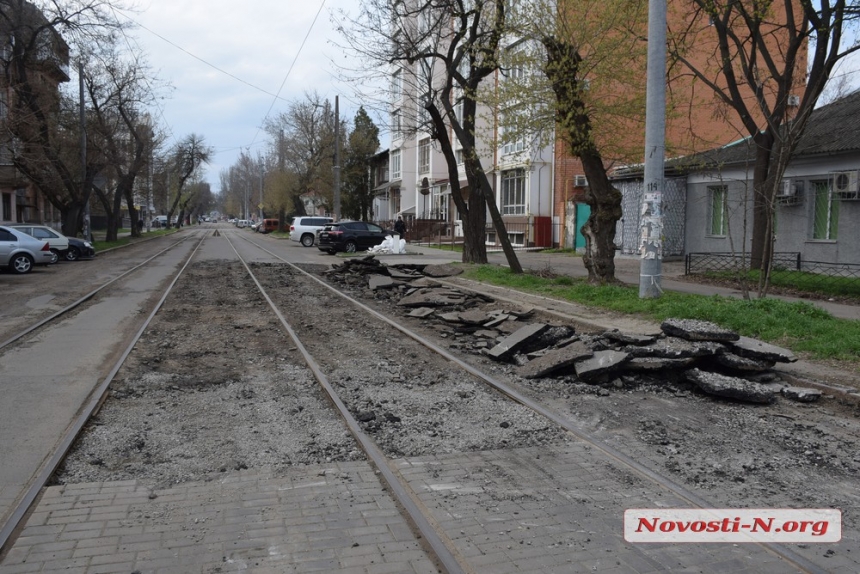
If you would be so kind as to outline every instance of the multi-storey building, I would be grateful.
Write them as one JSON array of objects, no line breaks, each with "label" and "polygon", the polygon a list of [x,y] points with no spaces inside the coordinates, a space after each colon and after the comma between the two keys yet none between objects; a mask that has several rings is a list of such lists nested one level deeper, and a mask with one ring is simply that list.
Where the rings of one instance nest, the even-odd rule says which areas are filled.
[{"label": "multi-storey building", "polygon": [[[444,81],[443,71],[428,69],[427,62],[419,60],[413,64],[396,64],[391,71],[389,180],[385,186],[378,187],[375,216],[379,219],[394,219],[402,215],[414,238],[445,236],[451,239],[462,236],[462,222],[451,194],[450,173],[444,156],[431,136],[427,113],[422,103],[435,85]],[[503,218],[512,244],[523,247],[551,245],[550,228],[552,213],[553,160],[552,146],[542,145],[526,137],[512,142],[503,139],[504,112],[480,104],[476,116],[476,152],[488,177],[496,203]],[[449,129],[449,138],[453,143],[461,192],[468,198],[469,188],[465,173],[463,151],[453,131]],[[489,246],[497,245],[495,230],[488,226],[486,238]],[[489,87],[502,79],[498,73],[483,81]],[[461,106],[455,106],[455,114],[462,114]]]},{"label": "multi-storey building", "polygon": [[[46,26],[47,20],[34,4],[22,0],[18,2],[3,3],[0,7],[4,17],[0,20],[0,65],[5,70],[12,64],[13,52],[13,42],[29,40],[37,29],[40,36],[35,44],[38,49],[27,53],[27,65],[32,85],[41,92],[37,95],[48,108],[59,109],[59,84],[69,81],[69,48],[57,32]],[[13,163],[13,154],[24,152],[21,145],[6,128],[8,122],[15,121],[14,88],[8,84],[9,73],[4,73],[0,78],[0,123],[3,129],[0,133],[0,222],[37,222],[60,227],[60,213],[33,184],[24,177]]]},{"label": "multi-storey building", "polygon": [[[514,141],[504,137],[506,113],[503,104],[497,109],[479,108],[476,132],[479,138],[479,155],[490,180],[498,207],[506,224],[508,235],[515,246],[583,246],[577,239],[578,230],[588,217],[589,211],[582,199],[587,182],[581,164],[559,139],[554,145],[542,145],[537,138],[523,137]],[[461,223],[452,200],[446,162],[425,129],[421,99],[427,89],[427,72],[422,72],[420,61],[410,66],[395,65],[391,72],[391,80],[389,182],[377,189],[377,219],[393,219],[402,214],[412,228],[431,236],[438,234],[461,236]],[[743,135],[739,127],[718,112],[719,105],[709,90],[688,75],[675,77],[669,84],[675,107],[667,117],[666,150],[670,157],[704,150],[736,140]],[[609,152],[609,167],[640,163],[644,157],[644,129],[641,123],[625,129],[625,153]],[[624,221],[619,222],[617,240],[618,245],[636,245],[640,194],[636,189],[625,189]],[[715,77],[719,75],[719,63],[712,59],[714,44],[703,42],[694,46],[687,57]],[[678,28],[690,17],[678,0],[670,0],[669,25]],[[683,225],[683,189],[674,194],[669,189],[667,214],[671,219],[673,210],[677,212],[679,225]],[[488,78],[485,83],[492,85],[524,71],[515,68]],[[460,148],[455,142],[461,187],[468,193]],[[502,50],[516,50],[522,47],[521,39],[509,37]],[[644,52],[641,67],[641,89],[644,103],[645,65]],[[495,244],[494,230],[488,228],[487,243]],[[768,38],[769,42],[779,41],[778,35]],[[674,231],[682,238],[684,230],[680,228]]]}]

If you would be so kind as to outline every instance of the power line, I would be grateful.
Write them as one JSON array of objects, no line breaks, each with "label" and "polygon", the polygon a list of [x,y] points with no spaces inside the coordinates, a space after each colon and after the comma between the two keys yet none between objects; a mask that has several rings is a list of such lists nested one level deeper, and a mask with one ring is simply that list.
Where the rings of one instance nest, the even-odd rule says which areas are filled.
[{"label": "power line", "polygon": [[[272,96],[276,99],[284,99],[279,97],[280,89],[278,94],[273,94],[269,91],[253,84],[219,67],[189,51],[171,40],[145,26],[127,15],[123,14],[126,19],[184,53],[217,71],[247,86],[267,95]],[[315,16],[314,22],[317,20]]]},{"label": "power line", "polygon": [[309,28],[307,33],[302,42],[278,90],[277,94],[275,94],[273,100],[262,121],[250,145],[254,145],[266,120],[267,120],[277,100],[280,99],[280,94],[290,75],[304,47],[325,4],[326,0],[322,0],[319,8]]}]

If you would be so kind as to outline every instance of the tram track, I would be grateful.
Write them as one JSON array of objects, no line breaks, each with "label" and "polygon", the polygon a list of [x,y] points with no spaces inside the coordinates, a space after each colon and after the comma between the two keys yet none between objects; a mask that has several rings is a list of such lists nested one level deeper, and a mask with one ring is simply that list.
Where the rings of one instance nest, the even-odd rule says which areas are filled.
[{"label": "tram track", "polygon": [[[30,480],[0,527],[0,553],[4,552],[15,531],[19,529],[29,509],[56,469],[87,422],[103,403],[110,383],[141,335],[164,302],[170,291],[205,239],[205,235],[201,235],[196,245],[182,267],[176,273],[160,299],[121,354],[109,372],[96,387],[89,392],[86,400],[77,411],[77,415],[72,419],[53,449]],[[7,348],[24,337],[33,333],[39,329],[56,322],[71,311],[79,308],[104,289],[140,270],[170,250],[186,241],[189,237],[184,237],[133,268],[104,283],[70,305],[14,335],[0,345],[0,349]]]},{"label": "tram track", "polygon": [[[440,568],[447,572],[474,572],[478,571],[439,524],[407,479],[402,476],[393,458],[420,455],[424,449],[457,448],[444,442],[446,432],[474,436],[487,421],[513,421],[518,433],[511,432],[502,444],[473,443],[475,449],[510,448],[520,446],[541,445],[549,448],[566,441],[565,433],[598,452],[610,463],[694,506],[714,508],[713,504],[589,434],[572,421],[449,351],[390,317],[349,296],[242,234],[242,239],[280,262],[276,265],[249,264],[230,241],[237,258],[316,379],[386,484]],[[397,442],[396,434],[408,426],[399,424],[404,411],[418,419],[422,414],[409,409],[409,394],[434,394],[450,413],[466,418],[466,403],[474,402],[484,409],[471,428],[462,420],[463,429],[422,429],[442,436],[437,441]],[[353,328],[326,337],[324,326],[315,324],[306,293],[315,292],[316,303],[335,308],[335,298],[343,298],[354,311],[344,310],[342,317],[355,323]],[[113,379],[132,351],[132,342],[99,388],[85,415],[75,425],[75,437],[98,409]],[[766,544],[767,551],[803,572],[825,572],[822,568],[786,548]],[[135,337],[137,343],[164,304],[194,257],[195,248]],[[382,408],[375,414],[392,425],[369,425],[374,435],[383,439],[382,446],[367,434],[367,421],[356,420],[363,409]],[[419,373],[413,372],[419,352],[410,349],[416,344],[433,353],[437,358],[419,360]],[[349,368],[338,365],[343,356],[355,362],[362,356],[362,339],[369,359],[366,363],[348,362]],[[374,377],[390,377],[392,385],[374,386]],[[72,443],[63,441],[63,452],[57,454],[57,465]],[[409,391],[399,396],[394,392],[401,387]],[[383,360],[372,354],[390,352]],[[515,412],[502,403],[516,403]],[[347,372],[356,365],[361,365],[357,373]],[[387,409],[393,400],[398,404],[397,409]],[[357,339],[345,343],[341,337]],[[232,234],[222,234],[228,242]],[[8,538],[0,538],[1,548]]]},{"label": "tram track", "polygon": [[161,256],[189,239],[192,235],[186,234],[181,238],[133,267],[91,289],[82,296],[46,317],[40,319],[11,335],[4,340],[0,342],[0,351],[19,340],[39,329],[56,321],[68,313],[76,309],[94,297],[103,290],[142,269]]},{"label": "tram track", "polygon": [[[623,466],[643,479],[671,492],[693,507],[712,508],[719,506],[678,484],[669,478],[654,471],[613,447],[582,430],[580,426],[544,405],[528,397],[517,389],[482,371],[393,319],[370,307],[247,238],[242,238],[257,246],[323,288],[342,298],[350,304],[401,333],[487,385],[518,404],[527,408],[573,435],[619,465]],[[790,549],[772,544],[762,544],[767,550],[805,572],[822,573],[826,571]],[[320,382],[337,403],[340,411],[342,403],[310,354],[302,346],[302,352]],[[288,325],[267,294],[267,299],[296,343],[301,344],[294,331]],[[259,289],[264,289],[255,278]],[[373,461],[378,465],[383,461]]]}]

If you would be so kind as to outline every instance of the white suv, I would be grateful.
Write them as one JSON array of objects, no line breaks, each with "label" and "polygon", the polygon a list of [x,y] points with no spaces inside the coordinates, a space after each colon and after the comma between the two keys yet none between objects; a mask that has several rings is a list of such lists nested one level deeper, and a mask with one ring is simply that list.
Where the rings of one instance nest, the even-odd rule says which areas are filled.
[{"label": "white suv", "polygon": [[294,217],[290,227],[290,239],[294,241],[299,241],[304,247],[312,247],[315,242],[317,234],[324,226],[333,222],[333,218],[329,217],[313,216],[301,216]]}]

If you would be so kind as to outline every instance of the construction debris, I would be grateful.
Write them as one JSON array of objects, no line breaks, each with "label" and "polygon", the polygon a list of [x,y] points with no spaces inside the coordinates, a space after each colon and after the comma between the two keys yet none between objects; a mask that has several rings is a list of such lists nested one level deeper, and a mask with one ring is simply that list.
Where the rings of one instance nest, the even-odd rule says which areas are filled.
[{"label": "construction debris", "polygon": [[[384,265],[371,256],[349,260],[325,272],[328,277],[351,287],[367,289],[375,296],[389,298],[409,316],[441,331],[440,336],[450,341],[448,347],[470,353],[482,354],[495,361],[515,365],[517,374],[525,379],[552,378],[581,382],[598,386],[601,392],[623,387],[643,377],[689,386],[683,393],[694,389],[713,396],[760,404],[772,403],[784,385],[772,370],[776,362],[788,363],[798,360],[790,351],[746,337],[707,321],[684,319],[666,319],[657,333],[626,333],[615,330],[599,333],[577,333],[572,326],[528,321],[534,314],[533,310],[522,311],[501,305],[486,295],[441,285],[431,279],[459,274],[462,270],[452,265]],[[793,400],[809,402],[817,400],[822,393],[805,389],[782,390],[782,395]]]}]

